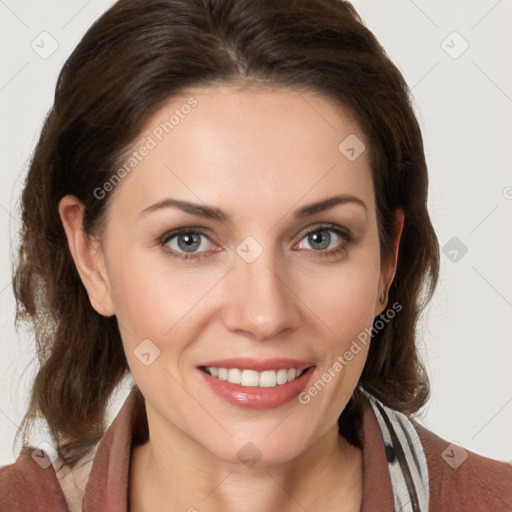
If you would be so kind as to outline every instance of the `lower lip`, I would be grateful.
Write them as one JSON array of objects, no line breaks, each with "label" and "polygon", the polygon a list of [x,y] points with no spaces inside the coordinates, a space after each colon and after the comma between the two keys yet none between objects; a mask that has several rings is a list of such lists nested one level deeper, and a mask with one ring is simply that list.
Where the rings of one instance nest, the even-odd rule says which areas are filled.
[{"label": "lower lip", "polygon": [[239,407],[251,409],[267,409],[276,408],[285,404],[298,396],[306,386],[311,374],[313,373],[314,367],[311,367],[302,373],[300,377],[289,383],[280,385],[270,388],[250,387],[234,384],[214,377],[199,369],[197,369],[206,383],[213,392],[230,403]]}]

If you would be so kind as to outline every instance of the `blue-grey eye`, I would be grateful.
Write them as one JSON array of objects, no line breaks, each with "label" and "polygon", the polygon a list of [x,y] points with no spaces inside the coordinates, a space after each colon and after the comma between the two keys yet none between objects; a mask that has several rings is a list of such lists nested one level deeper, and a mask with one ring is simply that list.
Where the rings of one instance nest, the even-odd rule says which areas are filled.
[{"label": "blue-grey eye", "polygon": [[[208,249],[208,243],[206,248],[205,246],[204,240],[208,240],[206,236],[201,233],[193,231],[186,232],[178,233],[168,238],[165,244],[175,251],[182,251],[187,253],[200,252]],[[202,249],[199,252],[198,249]]]},{"label": "blue-grey eye", "polygon": [[[333,229],[321,228],[310,232],[302,239],[307,241],[310,247],[300,247],[303,248],[310,248],[314,250],[321,251],[331,248],[335,247],[341,243],[339,239],[343,240],[342,235]],[[335,242],[334,246],[329,246],[333,240],[333,237]],[[334,238],[330,233],[334,233]],[[337,236],[338,240],[335,240]]]}]

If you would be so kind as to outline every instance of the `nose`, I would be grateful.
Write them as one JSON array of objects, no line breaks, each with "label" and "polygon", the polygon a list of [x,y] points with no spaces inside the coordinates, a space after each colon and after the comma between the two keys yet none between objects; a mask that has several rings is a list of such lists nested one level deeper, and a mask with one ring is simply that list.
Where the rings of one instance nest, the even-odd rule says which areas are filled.
[{"label": "nose", "polygon": [[292,289],[290,276],[281,269],[277,268],[273,257],[265,251],[254,261],[249,264],[241,258],[236,257],[233,270],[226,275],[225,290],[227,299],[224,304],[224,321],[227,328],[231,331],[255,338],[260,341],[274,339],[284,330],[297,328],[300,321],[299,301]]}]

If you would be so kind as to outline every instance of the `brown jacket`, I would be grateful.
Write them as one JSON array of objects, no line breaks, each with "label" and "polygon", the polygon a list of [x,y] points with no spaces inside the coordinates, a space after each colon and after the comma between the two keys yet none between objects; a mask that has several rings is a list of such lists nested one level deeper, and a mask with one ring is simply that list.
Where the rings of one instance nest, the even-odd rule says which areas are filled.
[{"label": "brown jacket", "polygon": [[[82,474],[78,471],[67,475],[60,471],[56,473],[53,464],[45,468],[36,462],[38,453],[29,448],[23,451],[16,462],[0,469],[0,512],[69,512],[66,496],[77,495],[75,507],[70,510],[79,510],[81,501],[82,512],[128,512],[128,484],[131,449],[136,439],[140,439],[145,419],[143,411],[138,408],[132,391],[115,419],[104,435],[89,463],[84,466]],[[445,451],[451,444],[414,422],[426,455],[430,485],[430,512],[512,512],[512,466],[469,452],[467,458],[455,470],[450,460],[454,451]],[[375,415],[368,404],[365,411],[362,429],[364,478],[362,512],[393,512],[393,495],[387,464],[385,449]]]}]

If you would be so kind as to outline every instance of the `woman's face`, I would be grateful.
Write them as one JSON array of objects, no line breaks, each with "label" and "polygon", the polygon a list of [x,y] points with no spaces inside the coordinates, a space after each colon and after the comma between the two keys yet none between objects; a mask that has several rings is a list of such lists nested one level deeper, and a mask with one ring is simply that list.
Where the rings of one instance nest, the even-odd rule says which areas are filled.
[{"label": "woman's face", "polygon": [[[332,103],[319,95],[286,90],[238,92],[225,86],[216,86],[175,97],[152,117],[129,152],[120,183],[101,200],[110,200],[104,243],[104,268],[109,303],[119,322],[126,355],[134,379],[145,398],[151,428],[177,436],[215,457],[235,463],[248,457],[270,463],[288,461],[315,445],[335,425],[357,384],[366,359],[368,346],[358,341],[358,351],[353,344],[384,308],[378,298],[392,277],[393,269],[381,266],[374,193],[365,137],[356,123]],[[215,366],[208,376],[203,367]],[[324,203],[335,196],[341,200]]]}]

